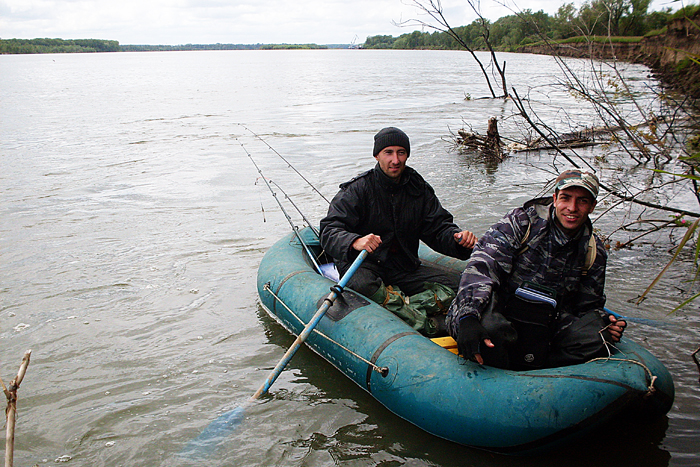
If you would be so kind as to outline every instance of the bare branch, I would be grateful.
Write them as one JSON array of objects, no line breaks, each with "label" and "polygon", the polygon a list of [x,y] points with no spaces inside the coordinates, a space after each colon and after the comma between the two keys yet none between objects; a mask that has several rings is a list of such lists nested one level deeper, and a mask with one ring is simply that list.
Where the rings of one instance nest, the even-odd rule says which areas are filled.
[{"label": "bare branch", "polygon": [[[431,17],[435,24],[417,19],[411,19],[395,24],[402,26],[418,25],[448,34],[454,40],[463,48],[469,52],[477,63],[481,70],[493,98],[497,97],[485,67],[479,59],[475,52],[466,42],[449,24],[443,13],[443,8],[440,0],[412,0],[412,2],[417,8]],[[502,70],[495,59],[495,54],[488,40],[488,28],[482,23],[485,33],[484,38],[488,48],[491,50],[491,54],[495,66],[501,77],[503,84],[503,99],[508,97],[504,68]],[[467,1],[480,18],[481,16],[471,0]]]},{"label": "bare branch", "polygon": [[5,467],[13,467],[15,426],[16,416],[17,392],[24,377],[30,361],[31,354],[31,350],[27,350],[24,356],[16,377],[11,382],[8,387],[5,387],[3,382],[3,389],[8,400],[6,412],[6,427],[5,460]]}]

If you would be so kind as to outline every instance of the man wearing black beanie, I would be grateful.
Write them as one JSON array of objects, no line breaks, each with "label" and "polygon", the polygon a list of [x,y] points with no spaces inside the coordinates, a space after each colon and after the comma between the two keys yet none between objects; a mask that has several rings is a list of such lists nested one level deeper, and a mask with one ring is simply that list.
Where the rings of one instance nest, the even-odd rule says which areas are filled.
[{"label": "man wearing black beanie", "polygon": [[388,308],[417,330],[428,333],[430,326],[435,326],[435,319],[429,319],[425,311],[411,306],[407,297],[423,293],[427,286],[444,299],[436,307],[448,306],[459,285],[459,278],[430,265],[422,264],[418,256],[418,249],[420,240],[437,252],[460,259],[468,258],[477,239],[470,231],[460,229],[454,222],[452,215],[442,207],[432,187],[413,169],[405,165],[410,153],[410,142],[408,136],[398,128],[388,126],[374,136],[373,154],[377,162],[374,168],[340,185],[340,191],[331,202],[327,215],[320,223],[320,238],[325,251],[332,256],[341,275],[347,270],[361,250],[367,250],[370,254],[348,283],[349,287]]}]

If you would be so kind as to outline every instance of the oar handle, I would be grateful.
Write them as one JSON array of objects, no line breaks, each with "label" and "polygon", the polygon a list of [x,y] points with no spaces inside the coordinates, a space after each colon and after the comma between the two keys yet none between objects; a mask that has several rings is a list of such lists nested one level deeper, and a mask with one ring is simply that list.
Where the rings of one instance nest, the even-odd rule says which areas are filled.
[{"label": "oar handle", "polygon": [[[334,302],[337,296],[335,285],[331,290],[331,292],[299,335],[276,366],[270,373],[265,381],[254,395],[249,399],[252,401],[258,399],[261,395],[266,393],[278,377],[299,348],[306,340],[318,323],[322,319],[326,312]],[[366,250],[362,250],[358,256],[337,284],[341,291],[347,284],[351,278],[360,266],[368,254]]]},{"label": "oar handle", "polygon": [[606,307],[603,307],[604,311],[609,314],[614,316],[617,319],[628,320],[628,318]]}]

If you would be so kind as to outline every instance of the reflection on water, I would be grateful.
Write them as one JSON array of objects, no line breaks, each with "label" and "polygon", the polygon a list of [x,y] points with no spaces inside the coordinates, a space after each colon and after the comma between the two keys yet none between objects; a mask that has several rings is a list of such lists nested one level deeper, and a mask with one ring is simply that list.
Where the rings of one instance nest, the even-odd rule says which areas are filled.
[{"label": "reflection on water", "polygon": [[[489,94],[468,54],[450,51],[245,51],[239,52],[127,53],[94,55],[0,56],[0,109],[0,359],[3,378],[11,378],[26,348],[33,348],[33,358],[21,389],[15,453],[16,465],[45,465],[70,458],[70,465],[191,465],[176,454],[214,419],[249,399],[293,339],[258,309],[254,276],[263,253],[290,227],[240,145],[248,149],[267,177],[280,185],[310,219],[321,219],[328,206],[275,153],[238,123],[255,130],[330,199],[340,183],[372,166],[371,137],[381,126],[401,126],[413,140],[410,163],[428,179],[458,222],[480,234],[509,209],[536,195],[547,179],[547,154],[518,155],[495,168],[448,150],[444,135],[466,123],[482,133],[489,117],[509,115],[509,102],[463,98]],[[625,314],[666,323],[631,322],[628,335],[642,342],[668,366],[676,382],[677,400],[668,418],[646,426],[622,421],[564,451],[533,459],[512,459],[459,447],[432,437],[394,416],[306,348],[299,351],[268,397],[250,407],[242,425],[206,460],[209,465],[465,465],[592,465],[697,465],[699,384],[690,354],[700,342],[697,305],[670,318],[665,314],[676,305],[689,276],[683,267],[673,268],[650,299],[638,306],[631,304],[669,257],[662,237],[656,243],[611,253],[607,288],[609,307]],[[591,120],[585,109],[565,94],[544,88],[558,71],[550,58],[505,54],[513,87],[526,88],[541,116],[559,125],[557,104],[568,107],[572,115]],[[518,131],[507,118],[500,124],[503,135]],[[601,437],[609,436],[618,448],[610,453]],[[629,72],[646,75],[640,66]],[[303,221],[290,209],[296,224]]]}]

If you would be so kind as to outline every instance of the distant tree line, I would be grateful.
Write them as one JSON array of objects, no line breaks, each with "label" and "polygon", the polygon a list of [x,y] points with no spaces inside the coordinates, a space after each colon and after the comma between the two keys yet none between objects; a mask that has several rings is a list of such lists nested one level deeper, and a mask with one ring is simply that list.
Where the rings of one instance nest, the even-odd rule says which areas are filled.
[{"label": "distant tree line", "polygon": [[[515,15],[504,16],[493,22],[486,20],[489,31],[488,40],[493,47],[502,51],[515,51],[518,47],[541,41],[544,34],[549,40],[559,41],[581,36],[592,36],[637,37],[662,33],[669,20],[679,17],[691,16],[700,9],[699,5],[690,5],[680,9],[674,13],[668,8],[661,11],[648,11],[651,0],[592,0],[582,4],[580,8],[576,8],[573,2],[560,6],[557,13],[552,16],[542,11],[533,12],[529,9]],[[452,37],[441,31],[429,32],[414,31],[397,37],[382,35],[368,37],[362,47],[369,49],[463,49]],[[485,50],[486,46],[483,35],[484,29],[478,19],[469,25],[453,28],[472,50]]]},{"label": "distant tree line", "polygon": [[188,51],[211,50],[261,50],[284,49],[320,49],[333,48],[333,46],[320,45],[314,44],[263,44],[259,43],[255,44],[224,44],[219,43],[215,44],[195,44],[173,45],[122,45],[120,50],[125,52],[146,51]]},{"label": "distant tree line", "polygon": [[41,38],[39,39],[0,39],[0,53],[5,54],[29,54],[52,53],[81,53],[104,52],[116,52],[120,51],[120,46],[118,41],[91,39],[68,40],[58,39]]},{"label": "distant tree line", "polygon": [[284,49],[313,49],[348,48],[348,45],[287,44],[196,44],[174,45],[120,45],[118,41],[90,39],[72,40],[42,38],[38,39],[0,39],[0,54],[24,54],[114,52],[153,51],[186,51],[209,50],[261,50]]}]

